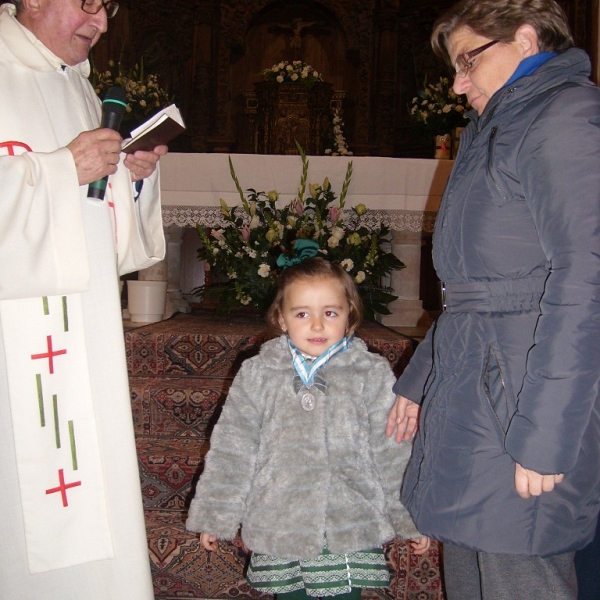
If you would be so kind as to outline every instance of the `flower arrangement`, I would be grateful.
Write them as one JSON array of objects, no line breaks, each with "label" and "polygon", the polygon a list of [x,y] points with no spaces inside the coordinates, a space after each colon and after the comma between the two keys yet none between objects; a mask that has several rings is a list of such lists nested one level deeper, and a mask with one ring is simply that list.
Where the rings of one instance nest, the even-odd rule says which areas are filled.
[{"label": "flower arrangement", "polygon": [[130,69],[125,69],[121,63],[109,60],[107,70],[101,72],[93,65],[90,79],[97,94],[101,97],[111,86],[121,86],[125,91],[128,103],[124,117],[124,123],[132,128],[141,123],[154,113],[171,103],[171,99],[166,91],[159,85],[157,75],[145,73],[143,60]]},{"label": "flower arrangement", "polygon": [[438,83],[429,83],[425,80],[423,89],[418,96],[413,98],[412,103],[409,107],[409,113],[411,120],[428,130],[432,135],[450,133],[454,128],[467,125],[463,115],[470,107],[464,95],[457,95],[453,90],[449,79],[441,76]]},{"label": "flower arrangement", "polygon": [[353,277],[363,301],[366,317],[372,319],[376,313],[390,314],[387,304],[397,298],[382,283],[382,278],[405,266],[397,257],[381,248],[390,232],[382,225],[375,231],[365,225],[367,208],[363,203],[345,211],[345,199],[352,176],[352,162],[348,163],[346,174],[338,202],[327,177],[322,184],[309,184],[307,189],[308,161],[302,148],[297,144],[303,166],[298,196],[285,206],[277,207],[279,193],[274,190],[267,193],[249,189],[247,198],[242,190],[230,158],[230,171],[241,199],[241,206],[229,207],[221,198],[221,211],[224,227],[207,232],[200,223],[196,227],[204,246],[197,252],[200,259],[207,261],[216,274],[227,276],[227,282],[199,287],[193,292],[207,301],[217,301],[220,310],[226,311],[246,305],[262,310],[267,310],[275,291],[275,283],[280,270],[276,260],[282,255],[292,256],[295,240],[309,239],[319,243],[318,255],[339,264]]},{"label": "flower arrangement", "polygon": [[333,156],[351,156],[353,153],[349,151],[346,140],[343,134],[343,129],[344,123],[340,115],[339,109],[335,108],[332,113],[332,138],[331,148],[325,149],[325,154]]},{"label": "flower arrangement", "polygon": [[263,70],[260,74],[268,81],[278,83],[290,82],[295,83],[302,83],[309,85],[322,81],[322,76],[311,66],[299,60],[296,60],[291,62],[283,61],[268,69]]}]

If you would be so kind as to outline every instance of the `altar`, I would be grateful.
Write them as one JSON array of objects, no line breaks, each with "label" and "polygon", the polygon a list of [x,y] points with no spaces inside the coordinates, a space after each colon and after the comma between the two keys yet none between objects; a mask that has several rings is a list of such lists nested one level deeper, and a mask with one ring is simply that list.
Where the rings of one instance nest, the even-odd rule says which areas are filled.
[{"label": "altar", "polygon": [[[398,299],[389,306],[392,314],[380,317],[381,323],[390,326],[413,327],[427,320],[419,294],[422,237],[431,233],[443,191],[453,165],[451,160],[403,159],[380,157],[351,157],[309,156],[308,183],[322,183],[326,176],[339,198],[349,160],[353,162],[353,175],[346,198],[346,209],[363,202],[369,209],[370,222],[375,225],[381,221],[392,231],[391,250],[407,267],[392,274],[389,284]],[[189,307],[181,291],[182,249],[183,230],[199,223],[207,227],[218,228],[222,225],[219,199],[223,198],[229,206],[240,204],[240,198],[231,175],[228,160],[230,156],[242,189],[254,188],[259,191],[277,190],[280,195],[279,203],[284,204],[297,197],[302,171],[301,157],[288,155],[200,154],[170,153],[161,159],[161,181],[163,221],[167,237],[167,256],[163,263],[139,273],[140,279],[160,279],[168,281],[168,302],[166,316],[179,312],[189,312]],[[198,261],[197,270],[203,269]]]}]

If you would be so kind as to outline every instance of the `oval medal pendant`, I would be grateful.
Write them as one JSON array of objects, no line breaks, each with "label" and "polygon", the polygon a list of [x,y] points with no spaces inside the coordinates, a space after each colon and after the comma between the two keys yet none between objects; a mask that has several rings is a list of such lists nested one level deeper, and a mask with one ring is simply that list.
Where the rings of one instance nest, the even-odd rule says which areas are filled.
[{"label": "oval medal pendant", "polygon": [[315,397],[311,393],[307,392],[302,395],[301,400],[301,404],[302,408],[306,411],[311,411],[315,409],[316,403]]}]

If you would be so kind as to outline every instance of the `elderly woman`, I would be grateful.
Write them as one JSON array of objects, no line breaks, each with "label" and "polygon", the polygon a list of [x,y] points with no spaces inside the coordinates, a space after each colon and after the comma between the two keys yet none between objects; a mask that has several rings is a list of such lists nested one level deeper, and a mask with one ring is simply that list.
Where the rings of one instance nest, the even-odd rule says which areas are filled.
[{"label": "elderly woman", "polygon": [[436,23],[432,37],[433,47],[455,70],[454,91],[466,95],[474,110],[461,137],[460,151],[446,189],[436,225],[433,253],[436,271],[443,284],[443,311],[394,388],[399,397],[388,421],[388,434],[400,439],[412,434],[418,409],[419,428],[401,496],[420,532],[444,542],[445,581],[449,600],[541,598],[556,600],[577,597],[572,554],[592,540],[598,516],[600,492],[600,226],[600,91],[589,81],[590,63],[584,52],[574,48],[563,10],[552,0],[461,0]]}]

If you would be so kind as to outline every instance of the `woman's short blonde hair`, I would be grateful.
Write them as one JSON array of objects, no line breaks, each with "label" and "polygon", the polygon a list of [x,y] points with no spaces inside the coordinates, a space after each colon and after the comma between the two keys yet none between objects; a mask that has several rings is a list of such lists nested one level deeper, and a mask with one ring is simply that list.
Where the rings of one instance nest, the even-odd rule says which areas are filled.
[{"label": "woman's short blonde hair", "polygon": [[449,37],[458,29],[465,27],[471,30],[476,34],[489,39],[507,43],[514,40],[517,29],[523,25],[529,24],[536,30],[540,52],[562,52],[574,45],[566,16],[562,8],[553,0],[461,0],[442,15],[434,25],[431,41],[432,47],[435,53],[450,64],[450,58],[447,45]]},{"label": "woman's short blonde hair", "polygon": [[340,266],[319,257],[313,257],[303,261],[282,271],[277,280],[277,289],[275,297],[267,313],[267,324],[272,335],[281,335],[283,331],[279,323],[282,312],[286,289],[297,280],[320,278],[326,279],[330,278],[340,282],[344,290],[345,296],[349,306],[349,311],[346,335],[348,336],[355,332],[362,320],[363,311],[362,304],[356,285],[350,275]]}]

